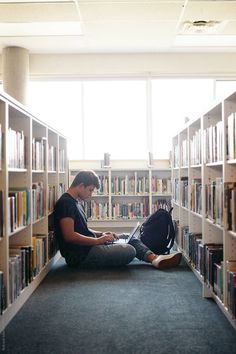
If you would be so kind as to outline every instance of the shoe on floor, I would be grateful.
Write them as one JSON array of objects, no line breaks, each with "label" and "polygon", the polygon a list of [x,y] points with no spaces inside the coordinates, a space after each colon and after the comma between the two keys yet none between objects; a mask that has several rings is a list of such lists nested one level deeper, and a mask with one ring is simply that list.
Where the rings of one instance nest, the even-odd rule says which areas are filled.
[{"label": "shoe on floor", "polygon": [[160,255],[152,261],[152,265],[157,268],[161,270],[162,270],[178,266],[180,262],[182,257],[182,253],[180,252],[175,252],[168,255]]}]

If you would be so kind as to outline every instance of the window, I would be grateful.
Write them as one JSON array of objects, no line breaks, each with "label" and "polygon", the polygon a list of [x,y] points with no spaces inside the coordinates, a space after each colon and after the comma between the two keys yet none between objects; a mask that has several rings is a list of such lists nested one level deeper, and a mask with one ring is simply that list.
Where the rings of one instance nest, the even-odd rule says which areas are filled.
[{"label": "window", "polygon": [[196,114],[201,115],[212,100],[215,94],[224,96],[236,88],[236,81],[216,81],[212,79],[167,79],[153,78],[149,79],[122,79],[59,81],[30,81],[29,95],[30,107],[35,115],[65,135],[68,139],[68,151],[69,159],[103,159],[105,151],[111,154],[111,159],[148,159],[148,151],[152,151],[155,159],[168,158],[171,147],[172,138],[179,131],[179,127],[183,126],[186,118],[192,119],[197,118]]},{"label": "window", "polygon": [[82,116],[81,112],[82,108],[81,95],[81,82],[77,81],[31,81],[29,85],[29,106],[32,112],[40,119],[66,136],[68,140],[68,155],[70,159],[81,159],[82,155],[83,147]]},{"label": "window", "polygon": [[144,159],[147,157],[146,144],[146,85],[145,80],[102,80],[97,81],[90,81],[84,82],[84,127],[85,159],[102,159],[105,152],[109,152],[112,159]]},{"label": "window", "polygon": [[153,154],[155,158],[168,158],[172,147],[172,137],[178,133],[180,126],[184,126],[185,119],[190,119],[197,118],[196,114],[202,114],[205,108],[213,99],[213,79],[152,79],[152,128]]}]

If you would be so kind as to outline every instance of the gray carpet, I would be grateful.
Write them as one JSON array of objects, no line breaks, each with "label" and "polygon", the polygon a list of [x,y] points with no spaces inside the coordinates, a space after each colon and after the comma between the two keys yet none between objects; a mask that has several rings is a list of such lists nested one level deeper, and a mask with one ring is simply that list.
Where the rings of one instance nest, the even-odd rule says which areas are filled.
[{"label": "gray carpet", "polygon": [[145,354],[149,353],[168,354],[172,353],[191,354],[208,354],[236,354],[236,332],[214,302],[201,297],[201,286],[199,282],[184,262],[176,269],[161,271],[154,269],[150,265],[134,260],[129,266],[117,269],[95,270],[77,270],[68,268],[61,259],[7,327],[2,335],[2,341],[4,336],[4,348],[6,353],[38,353],[119,354]]}]

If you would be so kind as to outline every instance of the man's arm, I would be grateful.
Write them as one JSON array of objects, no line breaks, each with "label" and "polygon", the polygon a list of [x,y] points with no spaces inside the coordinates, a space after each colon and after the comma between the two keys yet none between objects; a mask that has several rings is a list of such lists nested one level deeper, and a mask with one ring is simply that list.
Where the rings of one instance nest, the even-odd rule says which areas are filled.
[{"label": "man's arm", "polygon": [[107,233],[107,234],[103,233],[100,237],[96,238],[86,236],[78,233],[74,231],[74,221],[72,218],[66,217],[67,218],[62,218],[60,221],[60,227],[62,231],[64,240],[67,242],[86,246],[91,246],[95,245],[104,244],[107,242],[111,241],[111,242],[115,240],[115,236],[111,233]]}]

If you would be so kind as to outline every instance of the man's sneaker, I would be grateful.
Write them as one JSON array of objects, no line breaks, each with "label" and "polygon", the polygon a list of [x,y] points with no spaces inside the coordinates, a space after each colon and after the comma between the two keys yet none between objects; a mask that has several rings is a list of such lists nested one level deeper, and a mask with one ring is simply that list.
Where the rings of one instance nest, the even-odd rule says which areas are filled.
[{"label": "man's sneaker", "polygon": [[180,262],[182,257],[182,253],[180,252],[175,252],[168,255],[160,255],[152,261],[152,265],[157,268],[161,270],[170,268],[178,266]]}]

